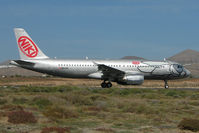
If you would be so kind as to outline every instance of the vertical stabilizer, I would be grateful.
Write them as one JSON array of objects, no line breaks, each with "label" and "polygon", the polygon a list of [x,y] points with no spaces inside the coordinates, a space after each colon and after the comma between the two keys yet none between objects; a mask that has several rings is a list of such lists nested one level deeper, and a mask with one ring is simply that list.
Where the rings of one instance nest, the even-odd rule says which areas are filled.
[{"label": "vertical stabilizer", "polygon": [[15,34],[18,47],[20,55],[20,58],[24,60],[29,59],[45,59],[50,58],[46,56],[39,48],[36,44],[26,32],[24,29],[20,28],[15,28],[14,30]]}]

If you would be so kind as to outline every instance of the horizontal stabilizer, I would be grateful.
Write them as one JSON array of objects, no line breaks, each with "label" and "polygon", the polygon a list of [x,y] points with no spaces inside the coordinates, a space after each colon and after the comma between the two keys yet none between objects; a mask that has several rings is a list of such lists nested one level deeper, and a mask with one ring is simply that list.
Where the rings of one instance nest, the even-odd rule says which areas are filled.
[{"label": "horizontal stabilizer", "polygon": [[10,64],[14,65],[27,66],[34,66],[36,64],[34,63],[21,60],[13,60],[13,62],[12,60]]}]

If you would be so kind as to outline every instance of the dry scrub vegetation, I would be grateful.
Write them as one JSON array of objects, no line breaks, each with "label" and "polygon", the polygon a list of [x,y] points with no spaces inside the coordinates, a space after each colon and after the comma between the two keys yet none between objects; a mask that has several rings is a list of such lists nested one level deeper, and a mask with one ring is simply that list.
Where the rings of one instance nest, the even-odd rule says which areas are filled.
[{"label": "dry scrub vegetation", "polygon": [[[156,88],[160,88],[162,84],[157,81],[152,81],[152,84],[147,81],[144,85],[145,88],[138,88],[138,86],[133,86],[133,88],[121,88],[117,86],[109,89],[102,89],[95,86],[100,81],[88,80],[79,81],[80,84],[75,83],[68,79],[60,79],[59,83],[63,83],[66,81],[73,85],[65,84],[57,85],[58,79],[54,78],[47,79],[43,78],[35,78],[24,80],[27,79],[22,77],[20,78],[10,78],[0,79],[1,88],[0,86],[0,132],[5,133],[48,133],[52,132],[63,133],[138,133],[146,133],[150,132],[161,133],[190,133],[190,130],[183,130],[186,129],[193,128],[192,132],[199,130],[199,123],[194,127],[189,120],[198,121],[194,119],[199,119],[199,90],[151,89],[145,89],[148,87],[158,85],[160,85]],[[192,84],[190,85],[197,84],[194,80],[199,81],[196,79],[192,80],[178,81],[172,81],[173,87],[179,84]],[[94,86],[95,87],[89,87],[85,84],[87,83]],[[36,83],[42,83],[46,85],[40,84],[36,86]]]}]

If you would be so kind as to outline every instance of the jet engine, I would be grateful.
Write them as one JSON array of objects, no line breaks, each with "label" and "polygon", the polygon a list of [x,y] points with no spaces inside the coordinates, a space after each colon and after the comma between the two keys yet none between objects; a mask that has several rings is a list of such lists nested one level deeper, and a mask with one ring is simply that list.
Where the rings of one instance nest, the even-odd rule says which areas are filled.
[{"label": "jet engine", "polygon": [[142,75],[125,75],[122,79],[117,81],[118,84],[127,85],[139,85],[143,83],[144,81],[144,76]]}]

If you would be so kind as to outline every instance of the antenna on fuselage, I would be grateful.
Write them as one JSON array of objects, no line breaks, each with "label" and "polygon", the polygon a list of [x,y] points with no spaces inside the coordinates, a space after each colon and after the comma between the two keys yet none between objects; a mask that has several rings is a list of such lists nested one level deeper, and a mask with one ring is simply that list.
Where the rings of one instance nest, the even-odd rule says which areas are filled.
[{"label": "antenna on fuselage", "polygon": [[170,61],[165,58],[164,57],[164,62],[171,64],[171,61]]}]

